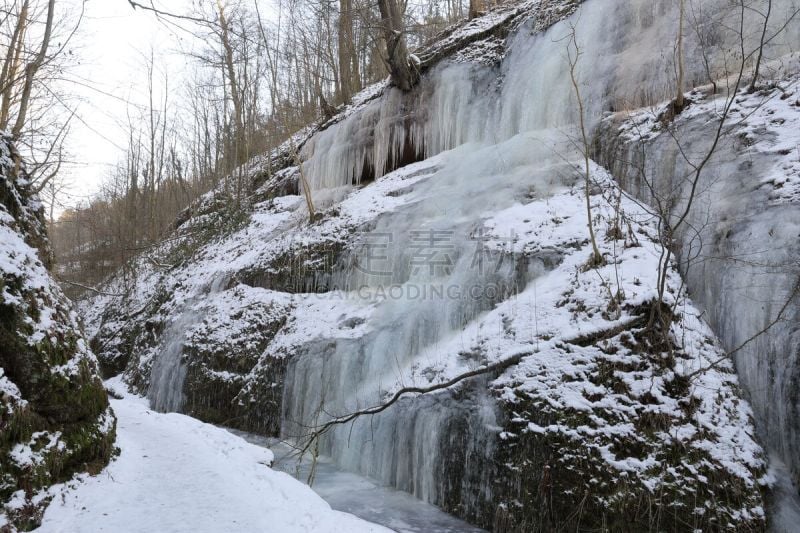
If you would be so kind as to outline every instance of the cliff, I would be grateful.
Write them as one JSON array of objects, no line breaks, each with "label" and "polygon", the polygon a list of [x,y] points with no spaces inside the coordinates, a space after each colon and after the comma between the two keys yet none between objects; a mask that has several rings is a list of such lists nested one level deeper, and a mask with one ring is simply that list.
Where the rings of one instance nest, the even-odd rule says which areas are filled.
[{"label": "cliff", "polygon": [[112,456],[115,431],[115,419],[98,373],[97,361],[89,349],[72,307],[48,272],[49,251],[41,204],[31,190],[24,167],[19,164],[10,140],[4,136],[0,140],[0,325],[0,499],[3,513],[0,517],[0,528],[27,530],[37,525],[44,508],[52,497],[47,490],[50,485],[68,479],[77,472],[98,473]]},{"label": "cliff", "polygon": [[[775,86],[751,98],[745,91],[689,96],[693,104],[670,125],[659,126],[674,90],[673,46],[678,24],[674,6],[646,1],[592,0],[585,2],[531,2],[500,10],[445,34],[419,58],[433,57],[416,89],[405,94],[383,83],[368,88],[329,122],[311,125],[273,153],[255,159],[242,170],[250,178],[249,203],[236,211],[220,186],[182,215],[171,238],[136,262],[136,277],[109,280],[108,293],[83,303],[95,347],[108,373],[121,373],[131,389],[149,396],[153,407],[304,444],[325,423],[411,390],[385,411],[329,430],[314,446],[341,466],[411,493],[479,525],[502,531],[535,531],[556,528],[631,530],[764,530],[767,523],[768,462],[759,440],[796,466],[791,418],[796,405],[795,355],[794,303],[776,328],[740,350],[736,347],[767,325],[790,295],[797,240],[793,219],[795,151],[775,140],[787,134],[744,124],[757,100],[765,119],[797,120],[792,93],[798,71],[790,56],[799,41],[798,24],[788,24],[767,48],[784,66],[768,70],[763,83]],[[680,180],[712,133],[715,110],[730,97],[740,104],[701,189],[709,196],[692,211],[691,227],[717,228],[684,249],[690,238],[667,243],[679,256],[663,270],[666,291],[656,300],[665,247],[662,223],[635,175],[637,153],[679,207],[686,199]],[[744,42],[736,32],[738,11],[722,0],[707,3],[686,46],[687,88],[730,77],[730,50],[758,46],[758,18],[742,20]],[[761,266],[785,270],[764,280],[769,293],[735,289],[749,282],[746,269],[733,274],[750,238],[770,244]],[[592,147],[582,146],[566,50],[572,32],[582,55],[576,67]],[[585,151],[590,149],[588,208],[604,263],[593,266],[587,224]],[[299,183],[302,169],[318,215],[311,221]],[[775,412],[756,396],[766,390],[782,404]],[[781,117],[766,112],[763,101],[784,102]],[[666,321],[656,330],[649,319],[657,305]],[[683,166],[678,138],[693,148]],[[686,258],[696,256],[699,241],[702,261],[687,269]],[[733,214],[738,221],[716,226],[713,220]],[[487,366],[495,371],[467,379],[460,378]],[[299,169],[290,153],[298,146],[303,163]],[[768,382],[777,370],[787,377],[774,386]],[[792,12],[789,0],[775,11]]]}]

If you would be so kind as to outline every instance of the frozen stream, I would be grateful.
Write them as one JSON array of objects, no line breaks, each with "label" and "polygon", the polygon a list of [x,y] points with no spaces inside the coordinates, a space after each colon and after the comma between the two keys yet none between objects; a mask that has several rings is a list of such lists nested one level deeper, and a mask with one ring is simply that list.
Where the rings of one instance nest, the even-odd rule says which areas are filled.
[{"label": "frozen stream", "polygon": [[[333,509],[350,513],[361,518],[390,528],[400,533],[448,533],[453,532],[476,533],[484,531],[442,511],[437,507],[420,500],[405,492],[382,486],[360,475],[339,470],[331,460],[320,456],[312,489],[329,503]],[[270,448],[275,454],[274,468],[287,472],[304,482],[307,480],[310,465],[307,461],[298,466],[289,446],[273,439],[229,429],[233,433],[254,444]]]},{"label": "frozen stream", "polygon": [[771,521],[770,532],[775,533],[791,533],[797,530],[800,524],[800,498],[792,483],[788,469],[776,454],[772,454],[770,458],[771,465],[770,472],[775,479],[775,483],[772,496],[773,500],[769,514]]}]

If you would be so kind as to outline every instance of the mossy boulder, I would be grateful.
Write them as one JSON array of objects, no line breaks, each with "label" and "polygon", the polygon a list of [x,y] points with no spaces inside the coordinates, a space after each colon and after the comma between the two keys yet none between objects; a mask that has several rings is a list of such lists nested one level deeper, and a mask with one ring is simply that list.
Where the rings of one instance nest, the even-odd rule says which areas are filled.
[{"label": "mossy boulder", "polygon": [[30,191],[29,179],[9,140],[5,137],[0,140],[0,289],[0,503],[4,515],[0,515],[0,528],[26,530],[36,527],[50,498],[46,491],[50,485],[68,479],[78,472],[97,473],[113,454],[116,422],[98,373],[97,361],[87,345],[70,304],[49,274],[50,254],[40,203]]},{"label": "mossy boulder", "polygon": [[267,263],[251,267],[237,274],[237,278],[246,285],[290,293],[324,293],[338,288],[333,285],[332,275],[338,262],[342,260],[347,244],[340,239],[326,239],[314,242],[293,245],[271,257]]},{"label": "mossy boulder", "polygon": [[[761,481],[766,474],[766,460],[751,434],[724,430],[749,420],[752,414],[741,398],[733,371],[727,366],[706,381],[679,374],[677,361],[691,359],[686,350],[698,350],[698,346],[684,347],[677,340],[653,344],[653,334],[646,327],[631,326],[627,331],[556,345],[556,356],[570,362],[568,371],[552,379],[537,372],[538,366],[532,363],[529,377],[515,378],[498,389],[506,420],[500,438],[495,502],[500,502],[492,521],[483,524],[499,531],[529,532],[566,530],[579,531],[764,531],[766,526]],[[715,341],[696,330],[698,340],[707,351]]]},{"label": "mossy boulder", "polygon": [[280,428],[285,358],[271,356],[265,352],[276,334],[285,325],[288,314],[287,304],[279,299],[269,300],[264,291],[241,285],[215,296],[204,310],[204,318],[189,334],[183,348],[183,358],[187,366],[186,377],[183,388],[185,396],[183,412],[204,421],[271,436],[278,436]]}]

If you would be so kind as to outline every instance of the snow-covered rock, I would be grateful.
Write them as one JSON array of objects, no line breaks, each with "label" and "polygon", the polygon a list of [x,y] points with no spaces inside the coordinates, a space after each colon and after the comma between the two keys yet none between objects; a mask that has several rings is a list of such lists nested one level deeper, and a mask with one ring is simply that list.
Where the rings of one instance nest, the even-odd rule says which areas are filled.
[{"label": "snow-covered rock", "polygon": [[97,361],[88,347],[72,307],[48,272],[49,252],[41,205],[31,189],[24,167],[20,163],[9,138],[0,133],[0,284],[0,527],[28,529],[36,526],[50,497],[45,490],[49,485],[68,478],[77,472],[98,471],[105,465],[113,451],[115,420],[98,375]]},{"label": "snow-covered rock", "polygon": [[[755,437],[752,413],[725,351],[735,344],[717,338],[695,305],[675,265],[667,266],[665,299],[656,305],[659,265],[664,252],[654,211],[618,187],[612,174],[590,163],[591,217],[605,265],[591,267],[581,144],[565,46],[573,29],[582,54],[577,67],[590,135],[607,111],[660,103],[674,92],[673,53],[677,5],[646,0],[588,0],[573,14],[577,2],[530,2],[521,15],[508,7],[440,37],[447,54],[426,71],[418,87],[406,94],[381,84],[369,88],[335,118],[300,132],[282,149],[250,163],[252,205],[232,213],[220,186],[187,211],[173,237],[138,264],[136,280],[110,279],[107,292],[127,292],[126,298],[100,296],[83,304],[104,364],[160,408],[178,410],[216,422],[302,441],[314,426],[413,389],[385,411],[330,430],[317,445],[340,466],[406,491],[482,526],[503,530],[571,529],[668,530],[764,529],[767,460]],[[734,31],[739,11],[723,0],[712,0],[696,16],[703,30],[686,37],[687,82],[699,83],[724,72],[740,42]],[[299,148],[318,216],[310,220],[289,146]],[[777,57],[796,47],[799,24],[791,24],[768,48]],[[756,188],[787,182],[777,161],[770,162],[770,179],[757,181]],[[758,19],[747,10],[745,47],[757,42]],[[746,308],[725,305],[725,319],[752,321]],[[699,105],[688,109],[699,137],[707,130]],[[507,39],[489,30],[506,19],[514,21]],[[459,378],[488,365],[498,372],[465,380]],[[451,50],[450,36],[464,35],[470,46]],[[741,134],[773,146],[758,130],[744,128]],[[413,391],[451,383],[434,395]],[[793,0],[784,0],[775,12],[790,12]],[[786,195],[769,200],[788,210]],[[733,152],[729,164],[746,164]],[[785,225],[786,244],[794,229]]]},{"label": "snow-covered rock", "polygon": [[[800,292],[800,78],[797,57],[788,57],[778,69],[770,68],[755,93],[743,89],[735,96],[712,161],[702,173],[687,224],[680,231],[677,251],[689,291],[727,350],[735,350],[736,368],[749,394],[766,447],[792,469],[795,480],[800,480]],[[665,111],[663,106],[608,117],[599,134],[599,159],[611,169],[628,191],[645,201],[652,202],[650,183],[661,198],[674,197],[675,217],[686,207],[693,167],[707,154],[722,112],[729,101],[725,94],[712,95],[708,86],[687,95],[692,104],[667,127],[657,118]]]}]

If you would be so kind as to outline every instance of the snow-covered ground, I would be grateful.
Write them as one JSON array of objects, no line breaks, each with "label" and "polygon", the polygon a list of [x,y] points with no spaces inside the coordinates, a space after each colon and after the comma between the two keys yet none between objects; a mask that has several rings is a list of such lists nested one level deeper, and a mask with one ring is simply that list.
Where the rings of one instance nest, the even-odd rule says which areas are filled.
[{"label": "snow-covered ground", "polygon": [[41,532],[187,532],[250,531],[273,532],[383,532],[389,530],[342,512],[335,511],[308,487],[284,473],[269,468],[274,456],[268,449],[251,444],[227,431],[180,414],[161,414],[148,409],[147,400],[123,392],[124,387],[115,386],[124,398],[111,401],[118,418],[118,445],[122,452],[105,471],[94,477],[83,476],[78,480],[50,489],[55,496],[44,517]]},{"label": "snow-covered ground", "polygon": [[[330,457],[319,456],[314,467],[313,489],[335,509],[353,514],[370,521],[384,525],[400,533],[479,533],[484,531],[461,520],[405,492],[382,486],[367,478],[357,474],[340,470]],[[261,446],[268,447],[275,453],[274,468],[288,473],[301,480],[307,480],[311,470],[311,461],[307,459],[298,462],[294,448],[275,439],[233,430],[235,434],[240,435],[248,441]]]}]

